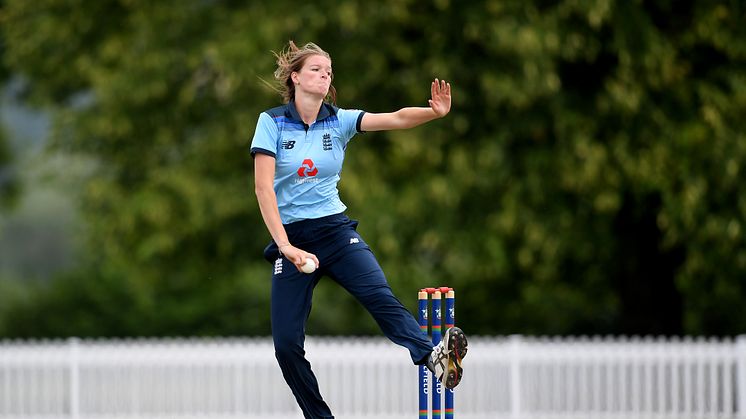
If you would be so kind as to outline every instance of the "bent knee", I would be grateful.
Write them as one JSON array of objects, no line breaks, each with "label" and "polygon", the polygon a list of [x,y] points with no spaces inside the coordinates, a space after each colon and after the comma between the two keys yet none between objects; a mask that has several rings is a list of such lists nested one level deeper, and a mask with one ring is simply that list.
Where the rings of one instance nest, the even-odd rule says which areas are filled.
[{"label": "bent knee", "polygon": [[293,337],[289,336],[275,336],[274,339],[275,357],[279,360],[287,359],[305,355],[301,342]]}]

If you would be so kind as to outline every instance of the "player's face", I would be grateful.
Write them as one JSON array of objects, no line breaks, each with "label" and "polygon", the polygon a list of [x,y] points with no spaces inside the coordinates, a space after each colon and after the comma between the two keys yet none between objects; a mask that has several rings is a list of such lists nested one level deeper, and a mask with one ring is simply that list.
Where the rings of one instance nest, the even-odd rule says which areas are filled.
[{"label": "player's face", "polygon": [[295,82],[299,83],[298,88],[309,93],[318,94],[324,97],[327,95],[331,84],[332,74],[331,60],[324,56],[318,55],[313,55],[306,58],[303,66],[299,72],[294,73]]}]

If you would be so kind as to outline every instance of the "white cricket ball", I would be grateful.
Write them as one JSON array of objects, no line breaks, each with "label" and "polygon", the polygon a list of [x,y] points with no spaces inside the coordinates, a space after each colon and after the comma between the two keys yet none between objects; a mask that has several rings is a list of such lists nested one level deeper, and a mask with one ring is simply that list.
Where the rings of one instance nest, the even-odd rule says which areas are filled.
[{"label": "white cricket ball", "polygon": [[309,274],[315,271],[316,269],[316,265],[313,259],[310,258],[306,258],[305,263],[301,268],[302,272]]}]

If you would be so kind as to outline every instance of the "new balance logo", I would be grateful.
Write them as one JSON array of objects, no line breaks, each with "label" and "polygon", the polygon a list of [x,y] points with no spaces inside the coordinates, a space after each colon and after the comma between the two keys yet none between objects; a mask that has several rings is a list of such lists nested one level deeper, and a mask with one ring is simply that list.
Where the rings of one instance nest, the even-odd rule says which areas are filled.
[{"label": "new balance logo", "polygon": [[293,149],[296,142],[295,140],[283,140],[281,146],[284,149]]},{"label": "new balance logo", "polygon": [[355,244],[359,243],[359,239],[356,237],[352,237],[351,239],[350,237],[350,241],[349,244]]},{"label": "new balance logo", "polygon": [[277,258],[274,265],[274,275],[277,275],[282,273],[283,265],[282,258]]}]

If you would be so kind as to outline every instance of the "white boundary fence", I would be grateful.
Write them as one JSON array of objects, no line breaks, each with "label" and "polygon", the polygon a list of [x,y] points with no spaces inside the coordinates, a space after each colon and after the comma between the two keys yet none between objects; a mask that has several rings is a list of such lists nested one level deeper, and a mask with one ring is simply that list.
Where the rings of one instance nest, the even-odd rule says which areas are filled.
[{"label": "white boundary fence", "polygon": [[[735,340],[592,338],[555,338],[537,339],[515,336],[503,338],[471,338],[463,381],[456,391],[456,419],[590,418],[746,418],[746,335]],[[55,418],[87,419],[92,418],[152,419],[157,418],[252,418],[297,419],[302,418],[276,364],[270,338],[253,339],[92,341],[75,339],[49,342],[0,342],[0,419]],[[410,363],[407,351],[381,338],[308,338],[306,348],[324,395],[338,418],[417,418],[417,368]]]}]

